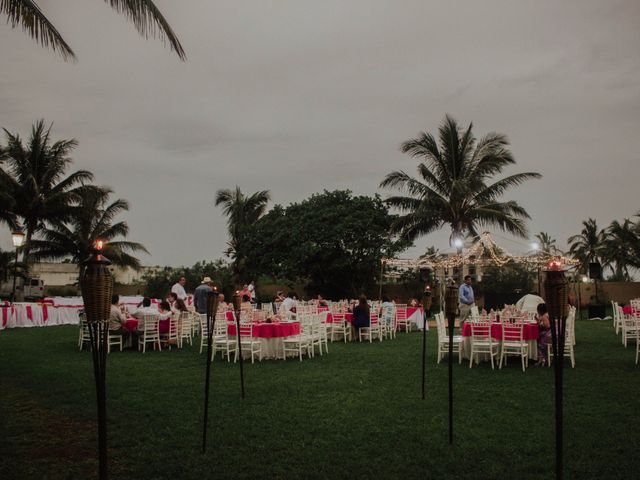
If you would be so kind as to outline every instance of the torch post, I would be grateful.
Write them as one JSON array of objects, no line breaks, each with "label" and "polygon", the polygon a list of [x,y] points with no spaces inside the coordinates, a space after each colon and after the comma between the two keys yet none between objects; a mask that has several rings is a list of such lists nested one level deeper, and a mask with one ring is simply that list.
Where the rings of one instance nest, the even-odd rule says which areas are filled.
[{"label": "torch post", "polygon": [[215,325],[216,314],[218,309],[219,295],[216,287],[214,287],[212,292],[208,292],[207,299],[207,355],[205,379],[204,413],[203,420],[202,454],[206,452],[206,441],[208,422],[208,414],[210,383],[210,372],[212,360],[212,338]]},{"label": "torch post", "polygon": [[238,353],[240,360],[240,370],[241,392],[241,396],[244,401],[244,397],[245,398],[244,379],[243,358],[241,345],[240,324],[241,299],[239,291],[236,291],[233,297],[234,313],[235,318],[236,322],[236,332]]},{"label": "torch post", "polygon": [[97,399],[98,435],[99,470],[99,479],[104,480],[108,479],[107,436],[106,409],[106,366],[108,343],[108,324],[113,286],[113,281],[109,267],[111,262],[100,253],[103,246],[102,241],[97,241],[89,258],[83,262],[83,269],[80,281],[87,324],[89,332],[93,362]]},{"label": "torch post", "polygon": [[458,289],[454,282],[447,287],[445,299],[445,311],[448,321],[449,336],[448,367],[448,380],[449,402],[449,444],[453,444],[453,389],[452,368],[453,346],[454,329],[458,300]]},{"label": "torch post", "polygon": [[557,261],[551,261],[546,272],[545,293],[550,322],[552,339],[552,347],[554,358],[555,392],[556,440],[556,479],[561,480],[563,476],[563,378],[564,356],[567,310],[567,281],[561,264]]},{"label": "torch post", "polygon": [[423,294],[423,331],[422,354],[422,387],[421,391],[422,395],[422,400],[425,400],[425,387],[426,365],[426,334],[428,323],[427,323],[431,313],[432,293],[430,285],[426,285]]}]

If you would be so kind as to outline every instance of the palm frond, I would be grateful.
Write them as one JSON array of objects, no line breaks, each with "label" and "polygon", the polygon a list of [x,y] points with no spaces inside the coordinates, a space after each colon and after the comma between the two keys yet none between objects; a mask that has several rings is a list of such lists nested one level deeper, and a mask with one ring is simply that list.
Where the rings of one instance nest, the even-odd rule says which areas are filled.
[{"label": "palm frond", "polygon": [[112,8],[132,22],[137,31],[145,38],[153,37],[160,38],[164,43],[169,43],[170,47],[178,56],[182,61],[186,61],[186,54],[177,36],[163,15],[151,0],[105,0]]},{"label": "palm frond", "polygon": [[31,0],[0,0],[0,13],[4,14],[8,17],[7,20],[11,27],[16,28],[19,24],[24,32],[25,32],[38,43],[45,48],[50,48],[55,52],[60,54],[64,61],[75,61],[76,57],[73,51],[63,38],[60,33],[46,17],[35,2]]}]

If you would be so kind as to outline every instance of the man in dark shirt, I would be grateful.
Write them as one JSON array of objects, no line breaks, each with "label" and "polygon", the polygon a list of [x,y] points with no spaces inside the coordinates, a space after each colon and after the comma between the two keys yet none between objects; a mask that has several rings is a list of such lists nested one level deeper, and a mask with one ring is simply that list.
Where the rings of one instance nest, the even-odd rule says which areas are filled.
[{"label": "man in dark shirt", "polygon": [[200,285],[195,289],[193,301],[196,312],[202,314],[207,314],[207,299],[208,293],[213,291],[212,286],[212,279],[207,276],[202,281]]}]

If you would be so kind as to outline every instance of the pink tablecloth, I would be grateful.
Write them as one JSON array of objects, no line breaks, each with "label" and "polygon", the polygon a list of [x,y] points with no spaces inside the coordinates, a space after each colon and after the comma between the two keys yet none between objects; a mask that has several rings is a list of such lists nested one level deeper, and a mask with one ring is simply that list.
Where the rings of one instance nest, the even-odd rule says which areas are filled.
[{"label": "pink tablecloth", "polygon": [[[123,326],[127,331],[133,332],[137,331],[139,324],[139,320],[134,318],[130,318],[125,321]],[[169,319],[159,320],[159,333],[165,333],[169,332]]]},{"label": "pink tablecloth", "polygon": [[[334,314],[328,312],[325,323],[334,323]],[[353,318],[353,314],[351,313],[345,313],[343,318],[350,323],[352,323]],[[343,314],[336,314],[339,315],[343,315]]]},{"label": "pink tablecloth", "polygon": [[[278,322],[268,323],[257,323],[252,326],[252,336],[259,338],[266,338],[287,337],[300,334],[300,322]],[[228,323],[228,334],[234,336],[236,335],[236,325],[232,323]]]},{"label": "pink tablecloth", "polygon": [[625,305],[622,309],[624,315],[639,315],[640,313],[640,311],[639,310],[635,310],[630,306],[632,305]]},{"label": "pink tablecloth", "polygon": [[[525,323],[523,327],[523,336],[524,340],[528,341],[537,340],[539,335],[539,331],[537,323]],[[500,323],[494,322],[491,326],[491,337],[497,340],[502,340],[502,328]],[[461,334],[464,337],[471,337],[471,327],[470,322],[464,322]]]}]

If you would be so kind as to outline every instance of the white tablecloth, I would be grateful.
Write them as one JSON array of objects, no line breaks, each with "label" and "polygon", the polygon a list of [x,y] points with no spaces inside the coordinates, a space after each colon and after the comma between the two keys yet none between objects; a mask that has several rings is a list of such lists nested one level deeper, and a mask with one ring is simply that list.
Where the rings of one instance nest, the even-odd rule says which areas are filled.
[{"label": "white tablecloth", "polygon": [[0,323],[0,329],[9,328],[16,328],[59,325],[66,324],[79,324],[79,311],[82,309],[78,307],[57,307],[49,304],[29,303],[17,303],[12,307],[2,307],[4,311],[2,313],[3,317]]}]

